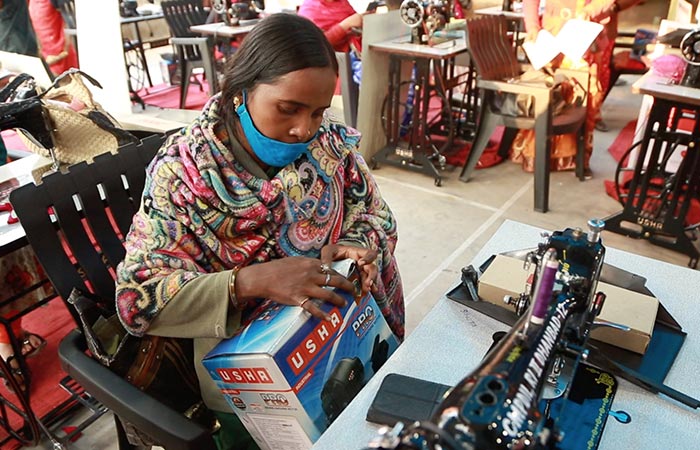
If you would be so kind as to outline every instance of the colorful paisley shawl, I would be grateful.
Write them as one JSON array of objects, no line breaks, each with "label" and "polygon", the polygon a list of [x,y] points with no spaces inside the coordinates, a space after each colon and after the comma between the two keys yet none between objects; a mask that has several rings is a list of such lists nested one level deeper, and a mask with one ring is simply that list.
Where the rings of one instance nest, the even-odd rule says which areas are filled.
[{"label": "colorful paisley shawl", "polygon": [[215,128],[220,119],[217,110],[220,97],[214,96],[193,123],[168,139],[149,166],[141,209],[135,216],[125,243],[126,257],[117,270],[117,307],[121,320],[130,332],[137,335],[144,334],[155,317],[170,301],[178,301],[177,294],[186,283],[201,275],[290,256],[319,257],[321,248],[328,243],[339,243],[377,249],[379,272],[377,301],[390,326],[400,339],[404,334],[404,306],[401,280],[393,253],[397,239],[396,223],[365,162],[356,150],[360,134],[327,116],[323,120],[318,138],[301,157],[268,180],[255,177],[234,159],[232,152],[216,135]]}]

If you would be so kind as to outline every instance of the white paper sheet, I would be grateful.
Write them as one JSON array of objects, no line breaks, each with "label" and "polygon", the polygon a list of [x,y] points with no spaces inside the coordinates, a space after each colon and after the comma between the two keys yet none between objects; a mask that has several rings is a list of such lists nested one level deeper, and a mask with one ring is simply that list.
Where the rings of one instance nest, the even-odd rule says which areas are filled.
[{"label": "white paper sheet", "polygon": [[581,59],[590,46],[603,29],[602,25],[597,23],[579,19],[572,19],[567,21],[559,32],[556,37],[546,30],[540,30],[535,41],[523,43],[523,47],[533,67],[538,70],[552,60],[560,53],[562,53],[572,60],[577,61]]}]

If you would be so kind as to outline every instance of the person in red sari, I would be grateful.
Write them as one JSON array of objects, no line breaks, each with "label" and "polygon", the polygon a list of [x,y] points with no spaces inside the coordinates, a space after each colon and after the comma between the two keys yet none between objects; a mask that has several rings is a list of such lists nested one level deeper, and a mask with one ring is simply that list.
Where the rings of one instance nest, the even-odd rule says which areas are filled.
[{"label": "person in red sari", "polygon": [[52,73],[57,76],[69,69],[78,67],[78,61],[77,54],[69,39],[66,38],[64,31],[65,25],[62,17],[60,13],[54,6],[51,0],[29,0],[29,11],[32,24],[38,40],[41,52]]},{"label": "person in red sari", "polygon": [[336,52],[348,52],[351,48],[357,52],[361,52],[361,39],[356,30],[362,28],[362,14],[356,12],[347,0],[305,0],[300,7],[298,11],[298,15],[308,18],[322,30]]}]

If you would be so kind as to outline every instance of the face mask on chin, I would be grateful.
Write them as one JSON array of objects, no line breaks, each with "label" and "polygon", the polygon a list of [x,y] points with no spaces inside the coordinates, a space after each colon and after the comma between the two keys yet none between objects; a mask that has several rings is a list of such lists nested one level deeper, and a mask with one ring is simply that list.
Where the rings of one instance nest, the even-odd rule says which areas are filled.
[{"label": "face mask on chin", "polygon": [[287,143],[270,138],[261,133],[255,126],[250,115],[246,105],[247,101],[247,92],[244,90],[242,94],[243,98],[242,104],[237,107],[236,110],[242,129],[249,144],[255,155],[264,163],[273,167],[283,167],[291,163],[307,150],[309,144],[317,138],[318,132],[307,141],[298,143]]}]

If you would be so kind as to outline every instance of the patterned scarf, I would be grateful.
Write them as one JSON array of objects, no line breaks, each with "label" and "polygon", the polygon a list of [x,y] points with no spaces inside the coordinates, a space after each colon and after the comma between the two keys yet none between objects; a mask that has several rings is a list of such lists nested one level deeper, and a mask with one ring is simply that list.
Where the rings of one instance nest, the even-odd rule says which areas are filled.
[{"label": "patterned scarf", "polygon": [[400,339],[404,335],[404,309],[402,286],[393,253],[397,238],[395,221],[363,159],[355,150],[361,135],[328,117],[323,119],[319,136],[303,155],[268,180],[255,177],[236,161],[229,146],[217,136],[219,96],[215,96],[207,104],[198,118],[189,126],[170,138],[149,165],[141,210],[136,214],[125,243],[126,257],[117,270],[117,308],[124,324],[133,334],[144,334],[150,323],[187,282],[205,273],[212,273],[289,256],[319,257],[321,248],[330,242],[378,249],[377,302],[391,328]]}]

